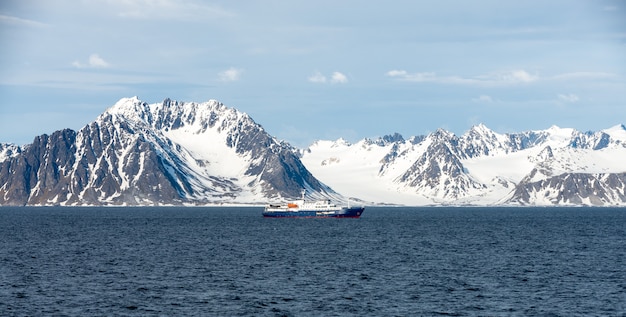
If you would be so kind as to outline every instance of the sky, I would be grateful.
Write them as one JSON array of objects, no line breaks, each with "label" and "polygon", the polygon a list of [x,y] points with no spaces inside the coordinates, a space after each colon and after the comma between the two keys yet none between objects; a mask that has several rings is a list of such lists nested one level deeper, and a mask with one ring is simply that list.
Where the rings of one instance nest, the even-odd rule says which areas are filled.
[{"label": "sky", "polygon": [[426,134],[442,128],[461,135],[479,122],[499,133],[546,129],[553,125],[585,131],[606,129],[626,122],[626,0],[538,0],[512,1],[490,0],[391,1],[322,0],[314,1],[76,0],[2,0],[0,10],[0,143],[30,144],[35,136],[66,128],[79,130],[122,98],[136,96],[151,104],[167,99],[200,102],[214,99],[248,114],[270,134],[301,148],[316,140],[343,138],[351,142],[400,132],[405,138]]}]

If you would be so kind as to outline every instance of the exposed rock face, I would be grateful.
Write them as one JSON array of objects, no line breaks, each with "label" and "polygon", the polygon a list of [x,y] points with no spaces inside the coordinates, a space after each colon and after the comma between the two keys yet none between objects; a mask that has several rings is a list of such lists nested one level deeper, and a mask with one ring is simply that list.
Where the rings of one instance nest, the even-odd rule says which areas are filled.
[{"label": "exposed rock face", "polygon": [[121,100],[88,125],[76,132],[68,129],[36,137],[33,143],[22,147],[11,144],[0,144],[0,205],[157,205],[253,203],[298,198],[303,188],[311,198],[342,199],[328,184],[348,195],[376,203],[480,205],[626,205],[626,127],[622,125],[596,132],[583,132],[555,127],[544,130],[500,135],[482,125],[476,125],[460,137],[442,129],[425,136],[416,136],[406,139],[397,133],[376,139],[365,139],[353,145],[344,140],[317,142],[306,150],[298,150],[268,134],[246,114],[217,102],[187,103],[166,99],[162,103],[148,104],[135,97]]},{"label": "exposed rock face", "polygon": [[483,185],[471,179],[469,175],[464,172],[464,168],[459,155],[458,139],[451,134],[443,130],[439,130],[429,137],[432,141],[423,153],[411,166],[407,171],[397,178],[397,182],[412,188],[421,193],[437,199],[448,199],[463,196],[468,189],[477,188],[482,188]]},{"label": "exposed rock face", "polygon": [[0,151],[0,205],[160,205],[226,203],[262,203],[268,200],[299,197],[302,189],[307,189],[311,196],[338,197],[336,193],[313,177],[303,165],[290,146],[276,140],[245,114],[214,101],[199,104],[177,102],[167,99],[161,104],[147,104],[135,98],[123,99],[92,122],[77,132],[68,129],[36,137],[32,144],[22,147],[3,145]]},{"label": "exposed rock face", "polygon": [[523,205],[541,205],[546,201],[555,205],[565,204],[572,205],[592,205],[596,206],[619,205],[619,202],[626,202],[626,173],[602,174],[568,173],[533,182],[521,182],[516,188],[511,201],[519,203]]},{"label": "exposed rock face", "polygon": [[[330,141],[318,141],[302,153],[302,160],[311,171],[324,182],[346,194],[379,202],[415,205],[445,204],[460,205],[583,205],[626,206],[623,180],[626,166],[626,127],[621,125],[597,132],[579,132],[573,129],[553,127],[546,130],[507,134],[498,134],[481,124],[458,136],[441,129],[425,136],[412,137],[407,140],[398,135],[374,140],[365,139],[354,144],[338,143]],[[354,184],[347,183],[341,174],[342,170],[350,170],[350,179],[356,179]],[[333,162],[333,164],[319,164],[319,162]]]}]

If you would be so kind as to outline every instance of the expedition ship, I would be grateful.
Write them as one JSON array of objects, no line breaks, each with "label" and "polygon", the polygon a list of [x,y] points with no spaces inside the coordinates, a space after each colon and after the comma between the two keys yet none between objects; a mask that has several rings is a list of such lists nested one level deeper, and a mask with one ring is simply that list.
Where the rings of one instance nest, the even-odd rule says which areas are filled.
[{"label": "expedition ship", "polygon": [[307,202],[304,198],[304,191],[300,200],[285,204],[270,204],[266,206],[263,212],[263,217],[292,217],[315,218],[359,218],[364,210],[363,206],[356,207],[346,206],[339,206],[333,203],[329,200],[320,200],[312,202]]}]

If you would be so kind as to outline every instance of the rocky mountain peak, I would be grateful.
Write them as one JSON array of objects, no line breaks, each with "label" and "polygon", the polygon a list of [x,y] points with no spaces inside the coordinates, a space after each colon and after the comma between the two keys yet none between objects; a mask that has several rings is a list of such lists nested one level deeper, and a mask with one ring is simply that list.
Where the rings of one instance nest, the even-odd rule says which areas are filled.
[{"label": "rocky mountain peak", "polygon": [[[412,137],[403,142],[399,141],[365,150],[360,146],[349,146],[336,151],[330,148],[313,147],[301,157],[304,163],[326,183],[352,196],[363,198],[373,197],[386,202],[405,202],[409,204],[531,204],[542,205],[565,204],[606,205],[625,205],[623,186],[625,177],[623,159],[626,149],[617,136],[624,131],[622,125],[601,131],[580,133],[574,129],[554,126],[549,129],[516,133],[499,134],[482,125],[476,125],[459,138],[441,128],[426,136]],[[318,164],[322,160],[330,157],[347,167],[349,162],[351,172],[348,178],[339,171],[340,164]],[[591,184],[594,190],[587,190]],[[363,171],[362,175],[355,171]]]},{"label": "rocky mountain peak", "polygon": [[113,115],[117,115],[125,117],[130,119],[135,117],[137,118],[141,118],[142,114],[148,111],[148,104],[142,101],[136,96],[135,97],[123,98],[118,101],[112,106],[105,111],[102,115],[107,115],[105,114]]},{"label": "rocky mountain peak", "polygon": [[11,143],[0,143],[0,162],[17,155],[22,151],[21,147]]},{"label": "rocky mountain peak", "polygon": [[396,132],[394,134],[390,135],[386,135],[382,137],[382,139],[388,142],[403,142],[404,140],[403,136],[400,133]]},{"label": "rocky mountain peak", "polygon": [[215,100],[200,103],[176,101],[168,98],[160,103],[149,104],[140,100],[136,97],[130,98],[123,98],[101,115],[101,117],[114,116],[127,120],[134,124],[146,125],[159,130],[163,130],[167,131],[180,128],[184,126],[194,126],[197,132],[202,132],[209,128],[214,127],[219,121],[225,125],[234,121],[245,120],[252,121],[246,114],[235,109],[226,107],[221,103]]},{"label": "rocky mountain peak", "polygon": [[493,133],[493,131],[487,127],[487,126],[482,123],[480,123],[480,124],[472,126],[468,132],[469,133],[476,135],[489,135]]},{"label": "rocky mountain peak", "polygon": [[430,137],[439,140],[448,140],[454,138],[455,136],[453,133],[442,128],[438,128],[436,131],[430,134]]},{"label": "rocky mountain peak", "polygon": [[213,100],[201,103],[175,101],[167,98],[161,103],[149,104],[136,97],[122,99],[78,132],[65,130],[38,137],[20,153],[7,146],[0,148],[4,160],[0,160],[0,194],[0,204],[123,205],[241,203],[263,202],[272,199],[299,197],[301,190],[306,188],[310,194],[328,198],[341,197],[311,175],[288,144],[281,143],[267,133],[246,114]]}]

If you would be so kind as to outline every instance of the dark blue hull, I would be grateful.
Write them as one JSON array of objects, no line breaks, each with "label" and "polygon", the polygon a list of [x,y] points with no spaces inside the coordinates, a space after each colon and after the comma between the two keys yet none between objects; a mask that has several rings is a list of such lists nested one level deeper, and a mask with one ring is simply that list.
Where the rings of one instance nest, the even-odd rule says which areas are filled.
[{"label": "dark blue hull", "polygon": [[303,211],[264,211],[263,214],[264,217],[275,218],[359,218],[364,211],[364,207],[352,207],[348,208],[343,208],[339,210],[335,211],[311,211],[307,210]]}]

